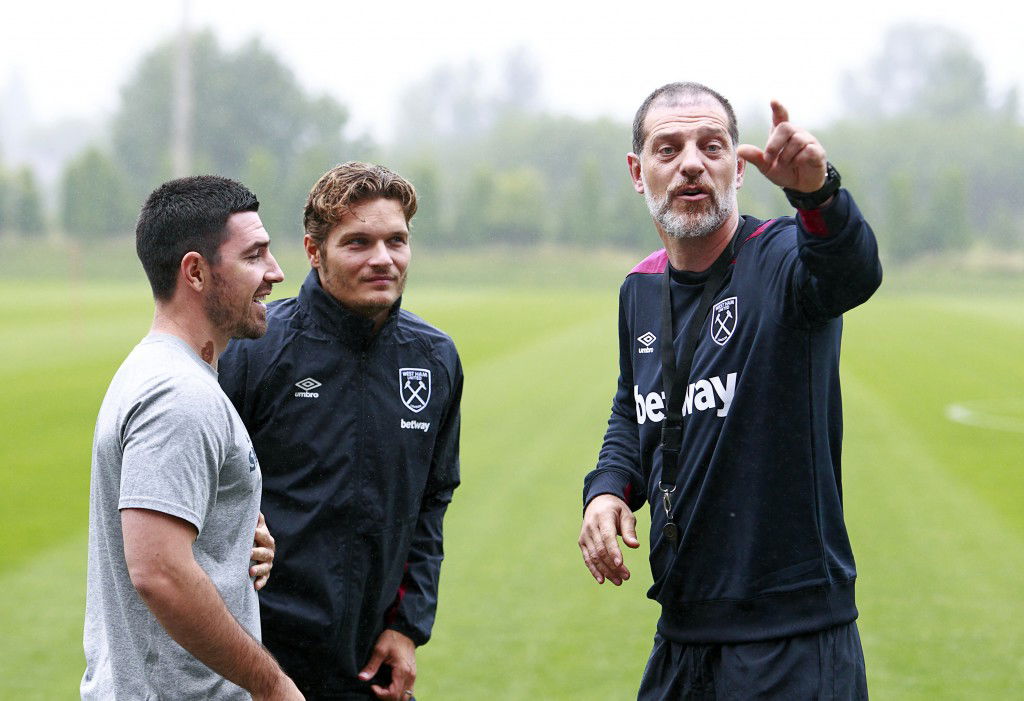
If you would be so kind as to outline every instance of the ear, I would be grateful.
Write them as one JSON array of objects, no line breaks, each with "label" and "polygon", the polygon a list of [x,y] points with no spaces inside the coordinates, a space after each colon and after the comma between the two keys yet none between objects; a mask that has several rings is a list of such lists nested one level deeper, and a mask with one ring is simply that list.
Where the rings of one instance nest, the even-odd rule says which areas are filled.
[{"label": "ear", "polygon": [[320,269],[320,248],[315,240],[308,234],[305,234],[303,240],[303,245],[312,268]]},{"label": "ear", "polygon": [[180,263],[180,275],[185,285],[197,292],[201,292],[209,281],[210,272],[206,261],[200,253],[194,251],[190,251],[184,255]]},{"label": "ear", "polygon": [[744,159],[737,157],[736,184],[736,188],[738,189],[742,187],[744,179],[746,162]]},{"label": "ear", "polygon": [[644,187],[641,172],[641,168],[640,157],[631,152],[626,155],[627,163],[635,191],[640,194],[644,194]]}]

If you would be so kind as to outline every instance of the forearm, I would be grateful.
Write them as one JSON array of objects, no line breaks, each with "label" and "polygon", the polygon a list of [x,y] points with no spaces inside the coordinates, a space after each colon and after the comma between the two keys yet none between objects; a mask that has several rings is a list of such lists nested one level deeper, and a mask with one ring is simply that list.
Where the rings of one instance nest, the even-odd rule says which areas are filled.
[{"label": "forearm", "polygon": [[615,397],[596,467],[585,476],[583,495],[584,508],[596,496],[603,493],[615,495],[624,501],[634,510],[640,508],[645,500],[647,478],[641,466],[639,432],[634,408],[626,403],[633,395],[633,385],[626,387],[621,376],[618,390]]},{"label": "forearm", "polygon": [[841,190],[830,205],[819,210],[800,211],[798,216],[800,245],[799,256],[809,275],[804,279],[797,277],[794,281],[798,288],[794,292],[804,298],[809,316],[835,317],[865,301],[881,283],[881,269],[875,237],[848,192]]},{"label": "forearm", "polygon": [[287,679],[284,673],[268,651],[242,627],[229,611],[209,577],[194,560],[179,566],[164,566],[148,573],[133,573],[132,579],[144,602],[171,637],[190,653],[220,675],[248,690],[256,697],[266,696]]},{"label": "forearm", "polygon": [[436,613],[441,563],[443,559],[443,544],[442,525],[447,503],[439,501],[425,506],[420,515],[411,545],[400,590],[385,627],[397,631],[409,637],[418,645],[425,644],[429,639]]}]

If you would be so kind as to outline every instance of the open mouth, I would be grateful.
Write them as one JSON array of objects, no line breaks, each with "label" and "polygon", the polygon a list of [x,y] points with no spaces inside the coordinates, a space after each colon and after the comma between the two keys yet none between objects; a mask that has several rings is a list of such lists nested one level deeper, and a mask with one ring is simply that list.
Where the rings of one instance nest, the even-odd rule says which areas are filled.
[{"label": "open mouth", "polygon": [[697,199],[702,198],[708,194],[705,189],[697,185],[685,185],[675,189],[673,193],[674,197],[681,197],[685,199]]}]

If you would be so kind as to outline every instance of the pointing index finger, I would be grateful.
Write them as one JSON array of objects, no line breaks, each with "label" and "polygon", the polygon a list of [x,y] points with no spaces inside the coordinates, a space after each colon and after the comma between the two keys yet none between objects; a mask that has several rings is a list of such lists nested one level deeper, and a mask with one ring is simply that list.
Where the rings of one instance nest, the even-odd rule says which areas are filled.
[{"label": "pointing index finger", "polygon": [[783,122],[788,122],[789,120],[788,110],[779,102],[775,100],[771,100],[773,127],[776,127]]}]

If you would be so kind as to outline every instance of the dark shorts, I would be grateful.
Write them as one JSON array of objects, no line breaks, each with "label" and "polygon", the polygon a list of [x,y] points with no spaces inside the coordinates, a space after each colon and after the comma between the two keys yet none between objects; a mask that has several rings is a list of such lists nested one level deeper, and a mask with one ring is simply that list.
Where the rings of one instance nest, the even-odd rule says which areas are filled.
[{"label": "dark shorts", "polygon": [[855,621],[820,632],[770,641],[735,644],[684,644],[671,642],[657,634],[638,694],[638,701],[689,700],[711,701],[740,700],[818,701],[864,700],[868,698],[864,659],[859,635]]}]

